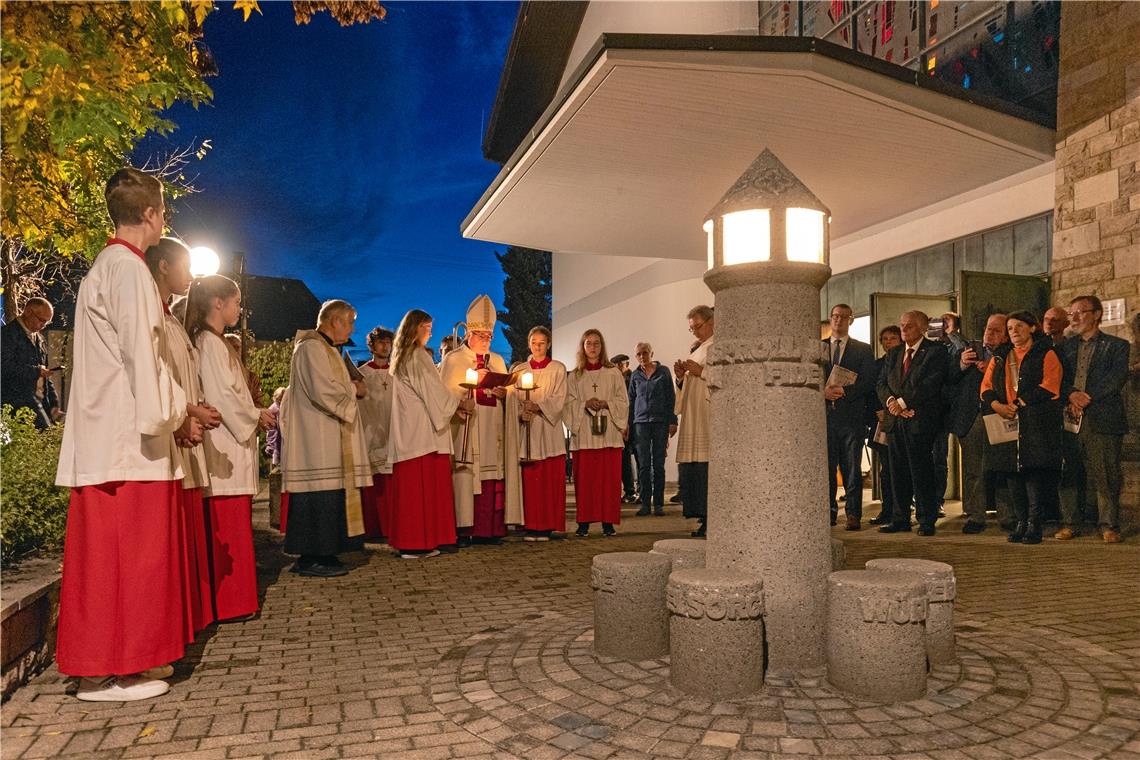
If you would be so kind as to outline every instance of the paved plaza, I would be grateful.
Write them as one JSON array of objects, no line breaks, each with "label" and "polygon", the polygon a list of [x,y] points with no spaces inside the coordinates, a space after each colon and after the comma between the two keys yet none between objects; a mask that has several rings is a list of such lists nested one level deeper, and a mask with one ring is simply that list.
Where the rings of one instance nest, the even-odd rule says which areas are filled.
[{"label": "paved plaza", "polygon": [[635,518],[628,509],[617,538],[592,537],[533,544],[513,538],[501,547],[479,547],[425,561],[401,561],[381,547],[349,556],[351,575],[331,580],[291,575],[276,532],[259,531],[259,569],[264,598],[260,619],[207,629],[179,664],[168,696],[124,705],[79,702],[65,692],[70,685],[52,670],[19,691],[3,708],[3,758],[79,757],[215,759],[245,757],[300,758],[606,758],[849,757],[936,758],[1140,758],[1140,543],[1106,546],[1096,538],[1011,547],[993,526],[981,536],[962,536],[959,520],[949,519],[936,538],[835,530],[846,543],[848,569],[876,557],[909,556],[950,562],[957,572],[957,664],[933,671],[925,699],[886,707],[847,698],[821,681],[770,683],[756,698],[720,704],[693,698],[669,688],[667,660],[632,663],[594,657],[591,650],[590,558],[600,552],[648,550],[660,538],[687,536],[691,526],[670,507],[671,516]]}]

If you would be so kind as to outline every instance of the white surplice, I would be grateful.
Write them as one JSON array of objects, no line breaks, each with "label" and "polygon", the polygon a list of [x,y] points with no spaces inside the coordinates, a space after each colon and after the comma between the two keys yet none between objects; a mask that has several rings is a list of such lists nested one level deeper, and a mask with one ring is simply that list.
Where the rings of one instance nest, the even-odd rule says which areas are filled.
[{"label": "white surplice", "polygon": [[161,358],[166,337],[159,291],[142,257],[116,242],[100,252],[80,286],[76,302],[71,386],[56,481],[59,486],[74,487],[120,481],[165,481],[182,479],[183,473],[173,435],[186,418],[186,396]]},{"label": "white surplice", "polygon": [[[532,368],[529,361],[517,364],[512,368],[512,372],[532,372],[536,388],[530,392],[530,401],[539,405],[540,412],[532,420],[530,426],[530,452],[532,460],[540,460],[566,454],[563,414],[567,392],[567,371],[565,365],[552,359],[546,367],[539,369]],[[510,423],[520,425],[518,457],[526,457],[526,444],[525,425],[519,421],[520,402],[524,399],[526,393],[516,386],[510,396],[511,403],[508,408],[508,419]]]},{"label": "white surplice", "polygon": [[[615,366],[595,370],[571,371],[567,377],[567,396],[563,414],[563,419],[571,435],[571,450],[624,447],[623,432],[628,425],[628,395],[623,375]],[[606,431],[602,436],[592,433],[591,422],[592,413],[586,413],[585,402],[592,398],[608,402],[608,408],[596,413],[607,418]]]},{"label": "white surplice", "polygon": [[204,329],[194,338],[199,354],[199,374],[204,400],[220,412],[223,424],[212,430],[206,431],[204,445],[210,481],[205,491],[206,497],[217,496],[252,495],[258,492],[258,470],[257,435],[260,412],[252,401],[246,380],[246,374],[237,355],[221,336],[208,329]]},{"label": "white surplice", "polygon": [[[168,312],[164,317],[164,325],[166,338],[164,359],[169,366],[177,383],[181,386],[189,404],[198,404],[203,398],[199,376],[198,353],[180,321]],[[183,485],[186,489],[205,488],[209,485],[208,467],[204,443],[190,448],[177,448],[184,474]]]},{"label": "white surplice", "polygon": [[373,473],[391,473],[391,467],[387,458],[387,446],[391,415],[394,383],[387,364],[383,366],[370,361],[359,366],[367,391],[366,397],[357,400],[367,442],[369,463]]},{"label": "white surplice", "polygon": [[[303,330],[296,334],[290,370],[290,383],[282,402],[282,490],[293,493],[338,490],[372,485],[372,470],[369,463],[368,450],[354,386],[338,351],[317,330]],[[351,455],[352,478],[346,477],[346,453]],[[346,427],[348,453],[342,445],[342,425]]]},{"label": "white surplice", "polygon": [[[676,395],[675,412],[679,419],[679,427],[677,439],[676,458],[677,463],[708,462],[710,458],[710,435],[711,391],[705,378],[689,374],[685,374],[681,391]],[[708,360],[708,353],[714,341],[711,337],[690,354],[689,359],[706,368]]]},{"label": "white surplice", "polygon": [[392,406],[388,434],[387,462],[390,466],[432,453],[451,454],[451,421],[460,400],[445,388],[435,365],[425,351],[414,347],[397,374],[392,375]]}]

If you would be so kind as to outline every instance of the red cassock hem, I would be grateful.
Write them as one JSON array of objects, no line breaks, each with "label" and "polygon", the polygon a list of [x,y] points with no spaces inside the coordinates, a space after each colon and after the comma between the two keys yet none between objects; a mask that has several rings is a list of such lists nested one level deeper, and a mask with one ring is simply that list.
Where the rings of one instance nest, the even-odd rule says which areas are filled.
[{"label": "red cassock hem", "polygon": [[205,508],[201,488],[183,489],[179,490],[183,521],[184,543],[185,584],[188,630],[187,644],[193,640],[195,634],[209,625],[214,621],[212,606],[208,542],[207,538]]},{"label": "red cassock hem", "polygon": [[565,455],[560,455],[531,463],[521,465],[524,512],[524,528],[533,531],[565,531],[566,518]]},{"label": "red cassock hem", "polygon": [[289,506],[289,492],[282,491],[280,495],[280,509],[278,531],[284,534],[286,531]]},{"label": "red cassock hem", "polygon": [[456,534],[450,456],[446,454],[433,453],[396,463],[389,481],[391,504],[391,520],[388,545],[401,550],[428,550],[456,542]]},{"label": "red cassock hem", "polygon": [[505,481],[501,479],[489,479],[481,481],[480,493],[473,495],[473,524],[470,532],[471,536],[482,538],[501,538],[507,535],[505,519]]},{"label": "red cassock hem", "polygon": [[210,551],[210,564],[214,614],[220,620],[248,615],[258,610],[258,596],[251,521],[252,495],[210,497],[205,500]]},{"label": "red cassock hem", "polygon": [[362,508],[365,532],[366,537],[388,536],[390,528],[390,490],[389,481],[391,476],[387,474],[375,473],[372,478],[372,485],[365,487],[361,490]]},{"label": "red cassock hem", "polygon": [[611,447],[598,449],[581,449],[572,453],[572,463],[575,487],[576,521],[586,523],[593,522],[620,523],[622,486],[621,479],[621,448]]},{"label": "red cassock hem", "polygon": [[99,676],[131,674],[178,660],[183,655],[188,625],[186,621],[183,524],[179,481],[112,482],[72,489],[65,542],[56,656],[59,671],[70,676]]}]

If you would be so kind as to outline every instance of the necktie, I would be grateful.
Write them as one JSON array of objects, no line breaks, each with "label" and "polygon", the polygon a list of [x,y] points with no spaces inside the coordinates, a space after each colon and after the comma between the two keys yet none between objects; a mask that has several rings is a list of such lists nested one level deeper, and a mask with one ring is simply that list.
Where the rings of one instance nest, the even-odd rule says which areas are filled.
[{"label": "necktie", "polygon": [[834,345],[832,357],[832,362],[833,366],[839,364],[841,356],[841,340],[837,339],[833,342]]},{"label": "necktie", "polygon": [[908,374],[911,364],[912,357],[914,353],[914,349],[910,348],[907,348],[903,364],[903,373],[904,377]]}]

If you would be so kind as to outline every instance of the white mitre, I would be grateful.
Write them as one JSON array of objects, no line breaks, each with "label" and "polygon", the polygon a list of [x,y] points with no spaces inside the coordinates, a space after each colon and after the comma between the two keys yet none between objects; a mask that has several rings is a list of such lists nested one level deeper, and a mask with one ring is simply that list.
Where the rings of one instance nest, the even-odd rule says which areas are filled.
[{"label": "white mitre", "polygon": [[468,307],[466,315],[466,328],[468,333],[475,332],[493,332],[496,324],[496,309],[490,298],[486,295],[479,295]]}]

